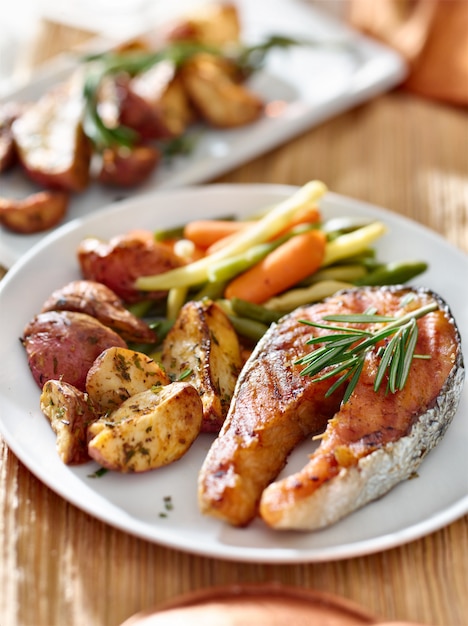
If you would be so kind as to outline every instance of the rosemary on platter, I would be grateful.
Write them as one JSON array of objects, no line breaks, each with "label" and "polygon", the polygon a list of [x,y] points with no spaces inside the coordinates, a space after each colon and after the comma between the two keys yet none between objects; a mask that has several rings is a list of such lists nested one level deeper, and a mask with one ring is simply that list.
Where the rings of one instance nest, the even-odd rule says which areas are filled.
[{"label": "rosemary on platter", "polygon": [[[177,70],[192,57],[199,53],[206,53],[225,58],[235,66],[240,76],[245,79],[262,69],[269,52],[273,49],[288,49],[295,46],[316,47],[332,46],[339,48],[350,45],[349,42],[333,42],[301,40],[278,34],[272,34],[260,43],[249,45],[240,44],[223,47],[216,47],[191,41],[177,41],[169,43],[160,49],[151,51],[143,50],[111,51],[83,56],[82,61],[85,65],[84,96],[84,131],[98,149],[114,146],[120,146],[130,148],[138,141],[138,133],[123,125],[107,127],[100,114],[98,104],[100,84],[105,77],[125,73],[131,76],[136,76],[164,61],[172,63]],[[182,144],[177,143],[170,147],[168,151],[180,148]],[[183,149],[188,149],[188,145],[184,145]]]},{"label": "rosemary on platter", "polygon": [[203,52],[228,59],[236,66],[240,75],[247,77],[260,69],[268,52],[273,48],[288,48],[294,45],[304,45],[304,43],[287,37],[272,35],[262,43],[249,46],[241,45],[225,49],[188,41],[173,42],[158,50],[152,51],[139,50],[115,51],[87,55],[82,58],[86,68],[83,92],[84,100],[84,130],[97,149],[113,146],[120,146],[130,148],[138,141],[138,134],[134,130],[123,125],[107,127],[100,114],[98,103],[100,86],[105,77],[125,73],[131,76],[135,76],[164,61],[172,63],[178,69],[193,56]]},{"label": "rosemary on platter", "polygon": [[[414,358],[431,358],[427,355],[415,354],[418,332],[416,320],[437,309],[437,303],[432,303],[414,310],[400,317],[377,315],[375,308],[359,314],[328,315],[323,318],[324,323],[302,320],[301,322],[314,327],[332,331],[331,334],[314,337],[307,341],[307,345],[323,344],[298,360],[296,364],[305,366],[301,373],[305,376],[315,376],[314,381],[322,381],[339,375],[338,379],[331,385],[326,394],[327,397],[343,384],[348,381],[342,403],[348,401],[358,382],[368,353],[375,350],[380,360],[374,382],[374,390],[378,392],[387,374],[387,391],[394,393],[403,388],[406,383],[412,362]],[[378,328],[374,330],[362,326],[377,323]],[[345,323],[359,326],[350,326],[334,325]],[[380,345],[383,340],[389,340]]]}]

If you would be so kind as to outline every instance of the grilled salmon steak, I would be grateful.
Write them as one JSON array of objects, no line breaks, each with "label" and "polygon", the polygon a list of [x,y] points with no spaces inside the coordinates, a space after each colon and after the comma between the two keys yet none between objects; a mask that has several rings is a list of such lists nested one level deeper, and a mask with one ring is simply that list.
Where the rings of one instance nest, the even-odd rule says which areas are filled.
[{"label": "grilled salmon steak", "polygon": [[[260,341],[240,374],[228,415],[219,435],[210,448],[199,474],[199,505],[202,512],[237,526],[245,526],[259,514],[270,527],[285,529],[312,530],[328,525],[385,493],[395,485],[413,474],[427,453],[442,438],[456,411],[463,387],[464,369],[459,332],[447,305],[439,296],[428,290],[395,286],[357,288],[341,292],[320,303],[300,308],[287,315],[271,327]],[[385,380],[375,392],[374,382],[381,357],[376,348],[367,353],[359,379],[348,400],[343,402],[345,384],[326,396],[335,378],[320,381],[303,374],[304,366],[296,362],[322,344],[312,346],[307,343],[313,336],[322,336],[334,331],[310,326],[301,320],[323,323],[324,315],[361,314],[372,308],[380,315],[398,317],[428,304],[436,304],[436,309],[417,319],[418,332],[415,353],[427,357],[412,360],[406,384],[399,391],[389,392]],[[273,483],[286,464],[288,456],[298,443],[314,435],[320,435],[320,444],[301,471]]]}]

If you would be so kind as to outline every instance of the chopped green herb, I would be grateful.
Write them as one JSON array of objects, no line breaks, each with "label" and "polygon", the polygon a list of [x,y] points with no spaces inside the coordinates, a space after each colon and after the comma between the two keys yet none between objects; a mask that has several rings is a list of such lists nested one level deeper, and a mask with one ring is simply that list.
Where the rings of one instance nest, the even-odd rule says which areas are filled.
[{"label": "chopped green herb", "polygon": [[185,380],[187,378],[191,375],[193,371],[191,368],[188,368],[183,371],[182,371],[178,377],[178,380],[181,381]]},{"label": "chopped green herb", "polygon": [[106,468],[100,467],[102,468],[97,469],[94,473],[88,475],[89,478],[98,478],[106,474],[109,470]]}]

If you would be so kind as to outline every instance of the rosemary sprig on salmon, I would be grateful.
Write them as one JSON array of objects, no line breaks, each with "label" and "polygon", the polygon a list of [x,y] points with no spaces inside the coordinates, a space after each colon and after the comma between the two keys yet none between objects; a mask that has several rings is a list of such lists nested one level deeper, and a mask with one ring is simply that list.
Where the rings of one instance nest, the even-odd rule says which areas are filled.
[{"label": "rosemary sprig on salmon", "polygon": [[[302,323],[318,328],[333,331],[330,335],[314,337],[307,341],[307,345],[324,344],[298,360],[296,364],[305,366],[301,372],[303,376],[316,376],[315,381],[322,381],[341,374],[326,393],[327,397],[348,380],[349,381],[342,402],[347,402],[355,389],[365,363],[366,355],[377,348],[377,355],[380,359],[374,382],[374,391],[378,391],[387,373],[387,391],[394,393],[403,388],[406,383],[413,358],[430,358],[429,355],[414,354],[419,331],[416,320],[435,310],[438,306],[434,303],[419,308],[399,317],[378,315],[375,307],[361,314],[328,315],[323,317],[323,322],[366,325],[366,327],[346,326],[339,326],[301,319]],[[379,325],[375,330],[370,329],[369,325]],[[316,375],[325,370],[324,375]],[[382,344],[389,336],[390,340]]]}]

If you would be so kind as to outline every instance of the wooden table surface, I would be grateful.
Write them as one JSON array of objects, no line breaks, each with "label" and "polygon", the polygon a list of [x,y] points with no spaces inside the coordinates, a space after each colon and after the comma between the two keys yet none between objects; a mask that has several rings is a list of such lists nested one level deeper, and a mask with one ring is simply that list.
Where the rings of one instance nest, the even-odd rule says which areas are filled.
[{"label": "wooden table surface", "polygon": [[[407,620],[437,626],[466,626],[468,622],[468,515],[420,540],[373,555],[332,562],[293,565],[245,564],[195,556],[140,540],[102,523],[67,503],[38,481],[0,441],[0,626],[83,626],[116,626],[133,614],[186,592],[215,585],[273,581],[320,590],[345,597],[367,608],[371,613],[388,620]],[[276,149],[220,177],[212,182],[243,183],[280,183],[300,185],[313,178],[323,180],[332,191],[381,205],[426,225],[445,236],[452,244],[468,253],[468,118],[467,111],[418,98],[396,89],[331,120]],[[84,40],[90,34],[43,21],[35,45],[23,62],[31,68],[63,49]]]}]

